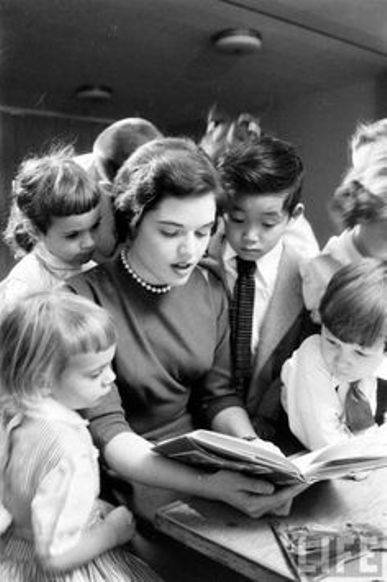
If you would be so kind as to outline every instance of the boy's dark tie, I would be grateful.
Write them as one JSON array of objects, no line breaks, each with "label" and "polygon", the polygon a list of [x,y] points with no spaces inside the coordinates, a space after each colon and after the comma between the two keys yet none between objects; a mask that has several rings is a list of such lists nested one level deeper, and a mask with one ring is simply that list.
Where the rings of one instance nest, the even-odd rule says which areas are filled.
[{"label": "boy's dark tie", "polygon": [[375,423],[370,404],[368,400],[359,386],[359,381],[351,382],[345,400],[345,410],[346,424],[352,432],[357,432],[370,427]]},{"label": "boy's dark tie", "polygon": [[251,376],[251,342],[253,319],[253,314],[255,287],[255,281],[254,277],[256,269],[256,262],[252,261],[247,261],[237,257],[237,267],[238,275],[235,286],[230,312],[231,336],[231,344],[233,359],[234,383],[236,388],[244,396],[248,386]]}]

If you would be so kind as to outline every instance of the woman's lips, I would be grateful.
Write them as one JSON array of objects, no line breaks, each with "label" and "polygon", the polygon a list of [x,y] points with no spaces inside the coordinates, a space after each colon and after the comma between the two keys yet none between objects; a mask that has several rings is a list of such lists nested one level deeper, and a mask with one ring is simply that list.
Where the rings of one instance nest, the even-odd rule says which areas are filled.
[{"label": "woman's lips", "polygon": [[184,276],[192,269],[194,265],[193,263],[176,263],[171,265],[172,270],[176,273],[181,276]]}]

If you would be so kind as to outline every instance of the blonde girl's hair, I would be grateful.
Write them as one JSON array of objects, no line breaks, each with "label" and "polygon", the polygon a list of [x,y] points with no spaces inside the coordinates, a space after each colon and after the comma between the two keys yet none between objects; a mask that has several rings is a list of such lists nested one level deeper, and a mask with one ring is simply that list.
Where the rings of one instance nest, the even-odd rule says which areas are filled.
[{"label": "blonde girl's hair", "polygon": [[375,148],[374,153],[367,158],[367,164],[356,167],[352,167],[347,173],[343,181],[334,194],[330,204],[330,209],[334,218],[343,226],[347,228],[352,228],[357,224],[367,222],[375,222],[379,220],[387,218],[387,148]]},{"label": "blonde girl's hair", "polygon": [[16,302],[2,313],[0,321],[0,408],[8,417],[27,408],[28,404],[45,395],[45,390],[49,389],[60,377],[73,355],[83,353],[103,351],[116,343],[116,333],[113,321],[108,312],[87,299],[64,291],[36,293]]},{"label": "blonde girl's hair", "polygon": [[347,343],[355,343],[364,347],[372,347],[381,338],[387,339],[387,262],[369,258],[349,264],[341,268],[333,275],[323,296],[320,305],[321,322],[329,331],[341,341]]},{"label": "blonde girl's hair", "polygon": [[36,242],[36,230],[45,234],[51,225],[53,218],[82,214],[88,212],[97,206],[101,198],[101,192],[97,183],[75,160],[73,148],[69,146],[51,150],[47,155],[31,157],[24,160],[19,167],[12,186],[12,200],[8,223],[3,238],[16,254],[19,249],[25,252],[29,252]]},{"label": "blonde girl's hair", "polygon": [[[350,150],[353,157],[358,151],[358,150],[364,146],[377,146],[381,144],[387,149],[387,118],[383,118],[372,122],[362,122],[358,124],[355,131],[350,140]],[[353,165],[356,165],[353,160],[352,158]]]}]

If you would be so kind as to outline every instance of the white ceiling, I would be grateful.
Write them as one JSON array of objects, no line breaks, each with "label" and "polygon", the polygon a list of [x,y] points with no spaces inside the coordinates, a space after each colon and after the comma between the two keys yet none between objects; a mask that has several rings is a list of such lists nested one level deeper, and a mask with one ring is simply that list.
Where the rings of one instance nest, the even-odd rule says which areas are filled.
[{"label": "white ceiling", "polygon": [[[307,92],[336,87],[382,76],[387,73],[387,0],[0,0],[0,78],[1,82],[0,103],[3,107],[19,107],[110,119],[138,115],[148,118],[164,130],[194,127],[203,120],[210,106],[216,104],[230,113],[245,111],[261,113],[282,100]],[[212,35],[223,28],[246,27],[258,29],[263,39],[263,49],[258,53],[247,55],[226,55],[217,53],[210,41]],[[114,92],[110,102],[81,103],[73,96],[76,87],[89,84],[108,85]]]}]

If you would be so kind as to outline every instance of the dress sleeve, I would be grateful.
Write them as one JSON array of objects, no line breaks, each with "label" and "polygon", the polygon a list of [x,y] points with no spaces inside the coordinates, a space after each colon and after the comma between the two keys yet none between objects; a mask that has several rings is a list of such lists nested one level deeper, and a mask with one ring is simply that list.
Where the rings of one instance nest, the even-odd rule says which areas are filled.
[{"label": "dress sleeve", "polygon": [[128,431],[132,432],[130,427],[125,417],[117,387],[113,386],[109,393],[105,397],[98,406],[82,411],[82,415],[90,421],[89,428],[96,446],[102,451],[111,440],[120,433]]},{"label": "dress sleeve", "polygon": [[309,449],[313,450],[351,437],[351,434],[344,421],[342,405],[332,383],[330,375],[322,363],[319,350],[319,336],[315,335],[304,341],[300,348],[283,365],[281,377],[283,383],[282,394],[282,402],[288,416],[289,426],[294,435]]},{"label": "dress sleeve", "polygon": [[40,557],[59,555],[76,545],[90,517],[97,493],[96,488],[96,478],[89,458],[85,455],[80,454],[75,458],[63,458],[43,477],[38,486],[31,507],[31,515],[36,551]]},{"label": "dress sleeve", "polygon": [[[88,419],[90,423],[89,428],[96,446],[102,451],[109,442],[117,435],[123,432],[131,431],[121,404],[121,398],[115,385],[101,402],[98,406],[82,411],[82,416]],[[107,272],[100,266],[86,273],[71,278],[67,280],[64,286],[64,290],[83,296],[100,306],[104,307],[98,295],[98,285],[95,285],[95,279],[91,276],[94,272],[98,273],[99,284],[104,279],[108,279]]]},{"label": "dress sleeve", "polygon": [[209,273],[208,283],[212,290],[212,296],[213,308],[216,312],[216,345],[212,364],[211,368],[202,380],[201,387],[201,406],[206,421],[210,424],[214,417],[222,410],[234,406],[243,406],[242,402],[232,385],[231,368],[228,304],[226,293],[221,282]]}]

